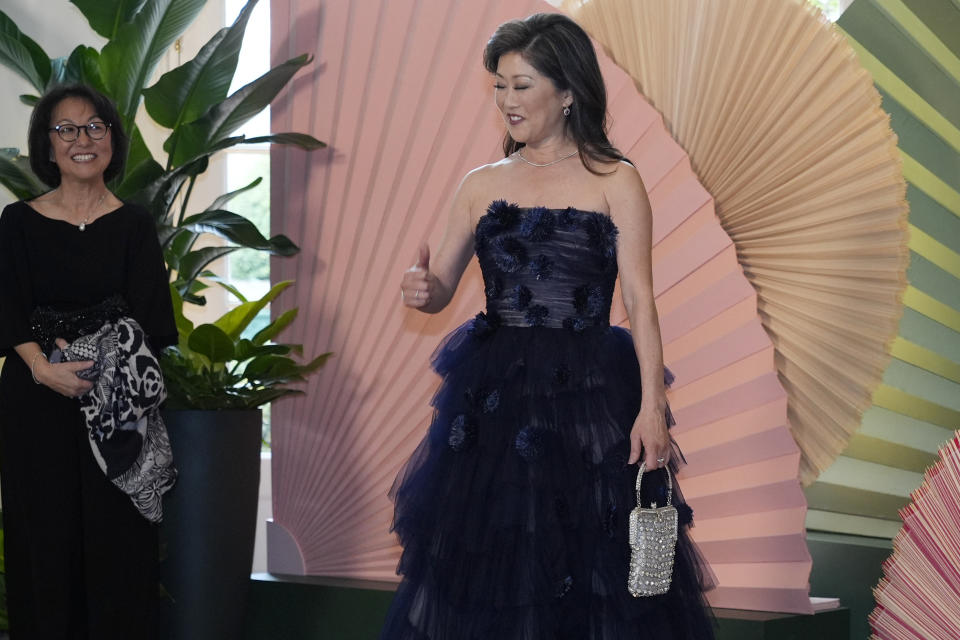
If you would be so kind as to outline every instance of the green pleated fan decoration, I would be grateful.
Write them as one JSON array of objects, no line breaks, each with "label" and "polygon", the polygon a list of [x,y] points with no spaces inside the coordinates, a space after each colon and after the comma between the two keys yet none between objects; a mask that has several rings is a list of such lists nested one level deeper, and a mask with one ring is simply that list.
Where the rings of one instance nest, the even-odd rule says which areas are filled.
[{"label": "green pleated fan decoration", "polygon": [[955,0],[856,0],[836,22],[873,78],[899,142],[909,205],[910,264],[899,333],[891,348],[892,360],[859,429],[842,455],[806,490],[809,506],[807,528],[878,537],[894,537],[901,524],[897,511],[908,503],[910,493],[921,483],[924,469],[935,462],[938,449],[960,425],[960,7]]}]

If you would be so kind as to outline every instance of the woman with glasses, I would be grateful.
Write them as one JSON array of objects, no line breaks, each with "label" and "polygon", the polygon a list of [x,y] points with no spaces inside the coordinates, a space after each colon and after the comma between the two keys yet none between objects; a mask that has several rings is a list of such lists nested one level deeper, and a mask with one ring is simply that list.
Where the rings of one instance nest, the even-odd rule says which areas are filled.
[{"label": "woman with glasses", "polygon": [[117,110],[108,98],[83,85],[53,89],[35,105],[29,128],[29,155],[33,172],[52,189],[33,200],[9,204],[0,216],[0,352],[7,357],[0,376],[0,459],[8,607],[13,638],[95,638],[99,640],[155,637],[154,607],[157,591],[157,529],[141,515],[128,496],[112,484],[95,460],[78,400],[93,384],[77,375],[92,366],[92,361],[56,362],[55,350],[122,314],[138,321],[154,351],[177,340],[167,275],[152,218],[144,208],[120,201],[107,185],[122,178],[128,143]]}]

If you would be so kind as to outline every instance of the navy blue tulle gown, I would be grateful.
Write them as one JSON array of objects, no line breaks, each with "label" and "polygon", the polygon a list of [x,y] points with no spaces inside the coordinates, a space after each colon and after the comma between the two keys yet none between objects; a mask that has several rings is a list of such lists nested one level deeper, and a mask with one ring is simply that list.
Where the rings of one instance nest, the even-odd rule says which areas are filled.
[{"label": "navy blue tulle gown", "polygon": [[[628,514],[635,505],[636,465],[628,465],[629,434],[640,408],[642,378],[629,331],[608,324],[617,270],[617,228],[607,215],[573,209],[522,208],[497,200],[481,218],[475,232],[475,247],[484,278],[487,309],[451,333],[434,353],[433,366],[443,380],[433,400],[434,416],[429,431],[397,478],[391,493],[395,503],[394,527],[404,548],[397,572],[403,575],[381,636],[385,640],[532,640],[711,639],[714,629],[701,592],[708,587],[700,559],[685,531],[693,515],[675,490],[681,526],[671,591],[664,595],[634,599],[627,590]],[[659,470],[644,477],[645,504],[665,497],[665,473]]]}]

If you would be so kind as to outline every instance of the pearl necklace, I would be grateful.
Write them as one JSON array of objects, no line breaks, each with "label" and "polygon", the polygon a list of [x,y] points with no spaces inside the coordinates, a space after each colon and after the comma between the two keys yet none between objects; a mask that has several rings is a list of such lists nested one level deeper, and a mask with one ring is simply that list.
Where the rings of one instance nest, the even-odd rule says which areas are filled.
[{"label": "pearl necklace", "polygon": [[579,153],[579,149],[565,156],[553,161],[546,163],[535,163],[527,159],[522,155],[521,150],[517,150],[515,153],[521,160],[528,164],[532,166],[539,167],[546,167],[555,164],[572,157]]},{"label": "pearl necklace", "polygon": [[79,231],[85,231],[86,226],[89,221],[90,216],[98,210],[102,204],[107,194],[106,190],[100,197],[95,206],[90,210],[88,212],[78,225]]}]

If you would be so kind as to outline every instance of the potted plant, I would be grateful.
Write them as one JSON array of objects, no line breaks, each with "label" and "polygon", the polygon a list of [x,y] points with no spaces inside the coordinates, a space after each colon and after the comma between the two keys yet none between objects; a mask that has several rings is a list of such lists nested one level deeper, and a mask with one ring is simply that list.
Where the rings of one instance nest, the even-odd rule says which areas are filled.
[{"label": "potted plant", "polygon": [[[289,132],[251,138],[233,133],[272,102],[299,69],[312,61],[306,54],[288,60],[229,94],[245,29],[257,0],[249,0],[233,24],[215,33],[193,59],[162,75],[152,86],[147,86],[162,55],[174,44],[207,0],[71,0],[97,33],[108,40],[100,50],[80,44],[65,58],[52,59],[0,10],[0,63],[20,74],[41,94],[56,84],[80,82],[94,86],[116,102],[131,142],[125,172],[108,186],[122,199],[144,205],[153,215],[170,274],[180,341],[160,356],[169,398],[165,415],[179,472],[178,488],[170,492],[162,537],[167,539],[164,586],[174,600],[173,637],[235,638],[243,613],[242,599],[250,571],[259,473],[261,405],[298,391],[288,386],[323,365],[328,353],[298,364],[299,345],[271,343],[297,312],[274,313],[275,320],[254,335],[245,335],[253,317],[291,283],[278,283],[262,298],[250,301],[209,272],[211,262],[243,247],[287,257],[300,249],[285,235],[264,236],[243,213],[228,208],[235,196],[260,184],[259,177],[241,189],[224,194],[202,208],[191,207],[192,188],[206,170],[213,155],[236,144],[269,143],[293,145],[308,151],[326,146],[307,134]],[[0,149],[0,183],[21,199],[33,198],[45,190],[16,149]],[[215,322],[194,327],[184,312],[184,303],[205,304],[206,279],[232,290],[241,303]],[[146,145],[135,120],[141,102],[150,118],[170,132],[163,145],[164,158],[158,161]],[[226,534],[218,533],[240,504],[246,507],[243,524],[230,524]],[[197,240],[212,232],[226,241],[218,246],[197,247]],[[229,571],[212,559],[219,554],[239,564]],[[204,590],[177,594],[182,585],[205,585]],[[218,482],[225,496],[204,493]],[[24,94],[20,101],[32,106],[38,97]],[[221,497],[235,505],[212,506]],[[184,497],[197,498],[185,505]]]},{"label": "potted plant", "polygon": [[258,495],[261,432],[260,405],[300,391],[288,385],[319,369],[331,354],[323,354],[301,365],[290,354],[303,352],[300,345],[272,342],[296,317],[297,309],[286,311],[254,335],[245,338],[245,332],[257,313],[293,283],[286,281],[274,285],[261,299],[249,301],[233,288],[242,303],[212,323],[195,326],[183,313],[183,300],[172,286],[179,341],[160,356],[170,391],[164,416],[180,475],[176,486],[164,497],[165,523],[161,531],[167,552],[162,564],[162,579],[173,615],[164,616],[170,623],[169,636],[175,638],[239,638],[243,611],[236,604],[243,601],[248,586],[254,541]]}]

